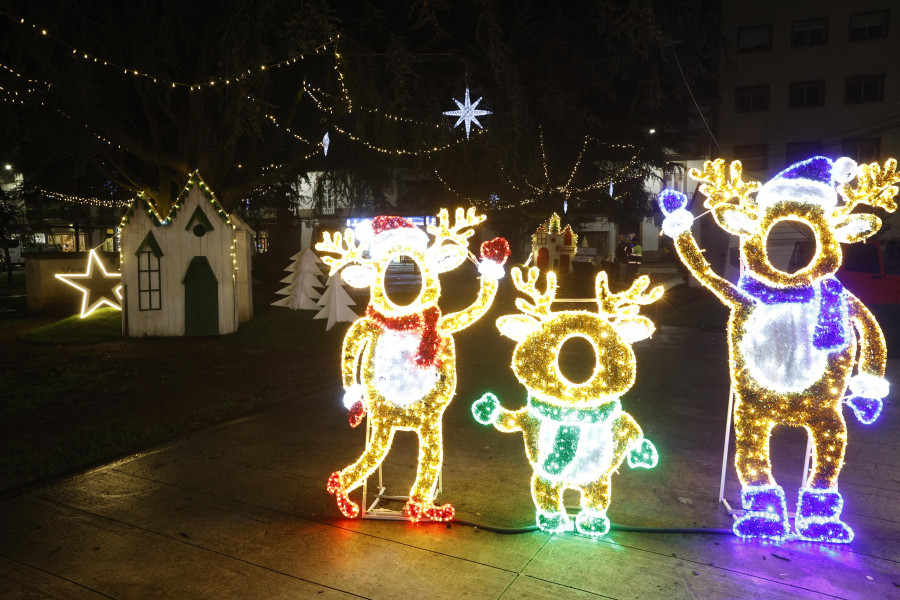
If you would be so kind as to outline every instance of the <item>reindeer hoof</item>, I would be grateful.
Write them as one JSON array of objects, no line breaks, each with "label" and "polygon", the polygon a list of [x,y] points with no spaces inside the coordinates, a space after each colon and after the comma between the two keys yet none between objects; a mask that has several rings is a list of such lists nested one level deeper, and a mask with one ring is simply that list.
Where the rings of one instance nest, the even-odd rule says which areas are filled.
[{"label": "reindeer hoof", "polygon": [[787,512],[783,488],[773,485],[762,485],[760,486],[748,486],[741,490],[742,507],[746,512],[733,523],[732,529],[735,534],[743,538],[766,538],[780,541],[786,537],[789,532],[787,520]]},{"label": "reindeer hoof", "polygon": [[536,524],[540,530],[550,533],[560,533],[568,530],[570,523],[568,516],[565,512],[547,511],[539,511],[536,516]]},{"label": "reindeer hoof", "polygon": [[603,536],[610,531],[610,522],[605,512],[591,509],[584,509],[576,516],[575,523],[575,528],[578,533],[593,537]]},{"label": "reindeer hoof", "polygon": [[330,494],[335,494],[338,507],[342,514],[349,518],[355,518],[359,516],[360,510],[358,505],[349,499],[348,495],[343,488],[340,479],[340,472],[333,472],[329,479],[326,489]]},{"label": "reindeer hoof", "polygon": [[413,522],[426,521],[451,521],[455,515],[455,509],[451,504],[437,505],[430,502],[422,502],[411,496],[403,510],[403,514]]}]

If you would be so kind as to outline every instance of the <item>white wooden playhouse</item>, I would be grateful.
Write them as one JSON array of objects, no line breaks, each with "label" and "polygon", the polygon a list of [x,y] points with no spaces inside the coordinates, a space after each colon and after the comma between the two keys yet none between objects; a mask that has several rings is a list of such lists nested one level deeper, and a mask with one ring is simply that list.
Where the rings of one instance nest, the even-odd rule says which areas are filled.
[{"label": "white wooden playhouse", "polygon": [[228,215],[196,171],[164,219],[145,196],[140,194],[124,216],[120,230],[120,264],[124,289],[123,310],[123,333],[127,336],[172,336],[215,335],[235,332],[239,324],[252,318],[251,269],[250,257],[254,232],[236,215]]}]

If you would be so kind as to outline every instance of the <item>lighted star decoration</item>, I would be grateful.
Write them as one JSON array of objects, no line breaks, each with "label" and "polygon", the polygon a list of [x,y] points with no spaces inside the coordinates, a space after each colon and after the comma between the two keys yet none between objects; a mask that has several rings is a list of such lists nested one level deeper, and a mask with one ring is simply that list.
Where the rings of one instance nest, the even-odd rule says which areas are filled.
[{"label": "lighted star decoration", "polygon": [[56,278],[77,289],[83,293],[80,317],[85,318],[102,306],[106,305],[121,311],[122,290],[121,279],[121,273],[107,271],[95,249],[91,249],[89,253],[87,268],[85,273],[73,274],[56,273]]},{"label": "lighted star decoration", "polygon": [[454,98],[453,100],[457,105],[459,110],[449,111],[442,112],[445,115],[459,117],[453,127],[455,128],[464,122],[465,125],[467,140],[470,136],[471,123],[475,123],[479,128],[483,128],[477,117],[491,114],[491,111],[475,109],[482,99],[481,97],[473,103],[470,102],[470,94],[468,86],[465,91],[465,103],[462,103]]}]

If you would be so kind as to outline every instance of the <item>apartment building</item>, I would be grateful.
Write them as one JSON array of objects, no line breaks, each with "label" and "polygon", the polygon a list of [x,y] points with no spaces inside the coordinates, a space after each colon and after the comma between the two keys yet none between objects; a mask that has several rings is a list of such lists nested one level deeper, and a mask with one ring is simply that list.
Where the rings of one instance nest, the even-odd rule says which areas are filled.
[{"label": "apartment building", "polygon": [[726,158],[740,159],[749,175],[764,181],[788,165],[813,155],[848,156],[860,162],[882,161],[889,157],[900,157],[900,2],[893,0],[758,0],[752,2],[723,1],[722,24],[726,45],[720,91],[719,143]]}]

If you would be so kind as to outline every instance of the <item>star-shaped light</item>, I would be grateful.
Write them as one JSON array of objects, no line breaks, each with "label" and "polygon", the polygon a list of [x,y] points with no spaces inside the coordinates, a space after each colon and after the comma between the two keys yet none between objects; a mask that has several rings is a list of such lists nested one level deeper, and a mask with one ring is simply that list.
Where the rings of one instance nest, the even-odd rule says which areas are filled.
[{"label": "star-shaped light", "polygon": [[465,103],[462,103],[454,98],[454,101],[460,110],[442,112],[444,115],[460,117],[454,125],[454,128],[464,121],[466,131],[467,139],[469,139],[471,123],[474,122],[479,128],[483,128],[477,118],[479,116],[491,114],[491,111],[480,110],[476,109],[482,98],[477,99],[474,104],[470,103],[470,95],[468,86],[465,91]]},{"label": "star-shaped light", "polygon": [[87,268],[85,273],[75,274],[55,274],[56,278],[77,289],[83,293],[80,318],[85,318],[104,304],[111,307],[121,310],[122,289],[121,280],[121,273],[107,272],[96,251],[92,249],[89,253]]}]

